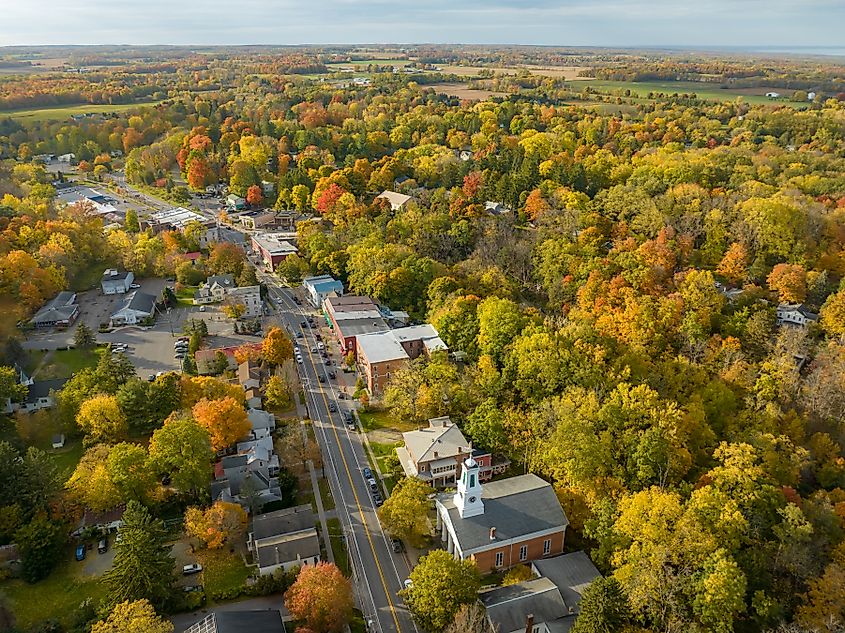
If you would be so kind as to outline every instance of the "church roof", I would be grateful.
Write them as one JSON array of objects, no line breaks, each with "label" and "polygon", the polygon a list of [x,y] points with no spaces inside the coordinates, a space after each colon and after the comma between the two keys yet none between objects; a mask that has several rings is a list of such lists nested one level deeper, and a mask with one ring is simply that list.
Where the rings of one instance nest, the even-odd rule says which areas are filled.
[{"label": "church roof", "polygon": [[[483,486],[481,498],[484,505],[484,513],[473,517],[461,518],[451,493],[438,494],[437,503],[442,509],[441,515],[451,526],[460,548],[464,554],[493,547],[512,539],[523,540],[535,534],[563,529],[568,525],[568,520],[550,484],[533,474],[519,476],[490,482]],[[490,528],[495,528],[495,538],[490,540]]]}]

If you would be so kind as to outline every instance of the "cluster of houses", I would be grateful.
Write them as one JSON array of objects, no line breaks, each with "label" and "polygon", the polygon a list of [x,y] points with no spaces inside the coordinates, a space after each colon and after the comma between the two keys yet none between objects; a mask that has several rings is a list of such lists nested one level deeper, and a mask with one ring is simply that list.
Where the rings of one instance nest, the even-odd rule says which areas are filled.
[{"label": "cluster of houses", "polygon": [[253,318],[261,316],[263,307],[259,285],[237,286],[233,275],[227,274],[210,276],[196,291],[193,300],[194,304],[201,305],[223,302],[232,305],[238,305],[243,306],[243,313],[240,318]]},{"label": "cluster of houses", "polygon": [[241,504],[252,516],[252,524],[247,536],[247,546],[261,575],[273,574],[277,569],[289,569],[317,563],[320,559],[320,545],[311,504],[263,512],[263,508],[280,505],[283,500],[278,481],[281,466],[279,457],[274,451],[273,434],[276,427],[275,415],[261,408],[261,390],[264,376],[258,363],[249,360],[239,364],[236,379],[245,392],[251,429],[248,434],[228,450],[221,451],[214,468],[214,479],[211,484],[211,499]]}]

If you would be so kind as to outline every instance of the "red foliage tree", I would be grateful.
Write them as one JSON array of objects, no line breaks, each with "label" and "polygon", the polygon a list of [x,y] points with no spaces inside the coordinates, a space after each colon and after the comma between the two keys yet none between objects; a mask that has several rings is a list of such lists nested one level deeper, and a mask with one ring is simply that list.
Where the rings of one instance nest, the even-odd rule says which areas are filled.
[{"label": "red foliage tree", "polygon": [[261,187],[258,185],[251,185],[247,191],[246,199],[248,203],[252,206],[259,206],[263,201],[263,193]]},{"label": "red foliage tree", "polygon": [[318,198],[316,208],[320,213],[325,214],[332,211],[340,198],[346,191],[338,185],[332,182]]},{"label": "red foliage tree", "polygon": [[211,168],[206,158],[202,155],[193,157],[188,166],[187,180],[190,187],[196,190],[203,189],[208,183],[211,172]]},{"label": "red foliage tree", "polygon": [[333,563],[320,562],[313,566],[307,565],[301,569],[295,582],[285,594],[284,599],[285,605],[296,620],[304,621],[307,627],[315,631],[330,633],[341,632],[351,617],[354,606],[354,601],[350,582]]}]

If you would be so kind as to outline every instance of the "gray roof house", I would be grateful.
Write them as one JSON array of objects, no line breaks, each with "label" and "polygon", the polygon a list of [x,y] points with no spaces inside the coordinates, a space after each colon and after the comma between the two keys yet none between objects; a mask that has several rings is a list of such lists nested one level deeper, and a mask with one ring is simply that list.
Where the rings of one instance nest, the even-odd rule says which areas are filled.
[{"label": "gray roof house", "polygon": [[276,569],[282,568],[286,570],[309,564],[316,564],[320,557],[320,546],[312,509],[309,503],[298,506],[255,516],[247,542],[248,549],[253,552],[254,560],[258,566],[260,575],[272,574]]},{"label": "gray roof house", "polygon": [[40,309],[35,315],[32,320],[33,325],[38,328],[60,326],[67,326],[73,323],[79,313],[79,307],[76,302],[77,297],[76,293],[69,291],[61,291],[51,300]]},{"label": "gray roof house", "polygon": [[256,610],[226,611],[212,612],[186,629],[184,633],[285,633],[285,629],[279,609],[266,609],[264,610]]},{"label": "gray roof house", "polygon": [[132,325],[152,316],[155,310],[156,298],[152,295],[137,291],[134,291],[126,297],[119,309],[111,316],[112,325]]},{"label": "gray roof house", "polygon": [[818,321],[818,314],[809,309],[805,304],[794,304],[782,303],[777,306],[776,313],[778,325],[787,325],[805,327],[810,323]]},{"label": "gray roof house", "polygon": [[[276,427],[276,422],[274,414],[268,412],[257,408],[249,408],[247,415],[252,427],[250,434],[250,439],[260,439],[269,436]],[[272,442],[270,447],[272,450]]]},{"label": "gray roof house", "polygon": [[308,294],[310,302],[316,307],[321,307],[326,298],[330,296],[342,296],[344,291],[343,283],[328,275],[320,275],[306,278],[302,280],[302,285]]},{"label": "gray roof house", "polygon": [[487,617],[492,627],[501,633],[521,633],[527,630],[530,622],[534,631],[545,633],[566,633],[571,629],[578,615],[581,596],[590,583],[601,575],[589,558],[582,550],[548,559],[534,561],[530,566],[535,577],[523,582],[482,592],[478,599],[485,608]]},{"label": "gray roof house", "polygon": [[132,272],[122,271],[115,269],[106,269],[103,274],[101,280],[101,288],[103,293],[107,295],[116,294],[122,294],[128,292],[134,280],[134,275]]},{"label": "gray roof house", "polygon": [[194,304],[205,304],[223,301],[228,291],[237,287],[233,275],[229,274],[217,275],[209,276],[203,285],[198,288],[194,296]]},{"label": "gray roof house", "polygon": [[221,500],[239,504],[248,509],[252,506],[260,507],[266,504],[283,500],[277,477],[280,467],[279,457],[273,452],[272,438],[268,435],[259,439],[248,440],[237,444],[237,454],[224,457],[215,464],[214,473],[215,479],[211,484],[211,501]]},{"label": "gray roof house", "polygon": [[440,493],[436,498],[437,522],[436,526],[446,549],[458,559],[473,559],[483,573],[557,555],[562,553],[568,520],[550,484],[532,474],[493,481],[482,485],[479,476],[480,467],[472,457],[464,460],[456,493]]},{"label": "gray roof house", "polygon": [[16,411],[33,412],[41,409],[52,408],[55,404],[53,394],[61,390],[67,381],[64,377],[59,379],[53,379],[37,381],[29,380],[21,384],[26,384],[28,390],[26,398],[20,402],[13,402],[7,398],[5,410],[8,414]]}]

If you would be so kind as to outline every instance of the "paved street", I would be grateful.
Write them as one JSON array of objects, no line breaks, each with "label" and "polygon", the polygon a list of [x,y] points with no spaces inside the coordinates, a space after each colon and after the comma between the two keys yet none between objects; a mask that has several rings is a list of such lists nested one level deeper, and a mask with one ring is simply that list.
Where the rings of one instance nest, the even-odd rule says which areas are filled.
[{"label": "paved street", "polygon": [[[406,607],[397,595],[411,571],[404,556],[392,552],[388,538],[380,526],[368,487],[363,479],[362,470],[368,463],[360,434],[347,429],[342,420],[342,411],[352,406],[350,400],[337,398],[338,384],[328,377],[328,371],[337,367],[327,367],[319,356],[309,351],[314,344],[313,330],[299,325],[308,313],[307,308],[296,305],[287,289],[274,277],[265,274],[261,279],[268,287],[272,299],[278,309],[278,317],[284,327],[293,334],[301,330],[306,338],[294,340],[302,352],[304,363],[298,366],[307,396],[309,412],[314,424],[315,434],[323,452],[331,487],[346,538],[353,569],[353,578],[360,607],[370,624],[370,631],[382,633],[399,632],[418,632]],[[337,412],[331,413],[329,409],[330,402],[337,406]],[[318,374],[325,377],[325,384],[318,382]],[[335,363],[338,356],[336,348],[332,358]]]}]

